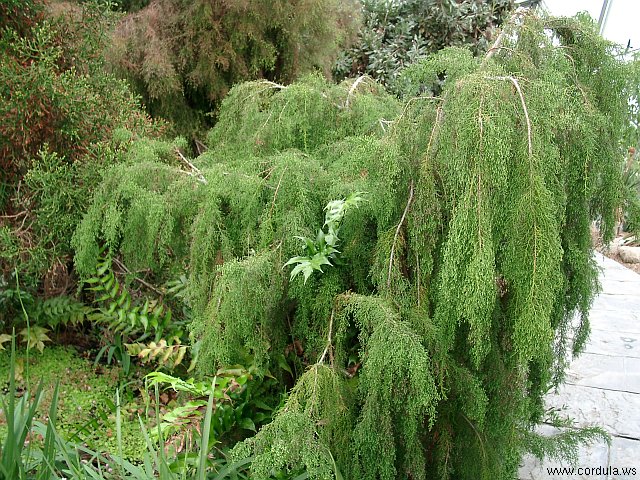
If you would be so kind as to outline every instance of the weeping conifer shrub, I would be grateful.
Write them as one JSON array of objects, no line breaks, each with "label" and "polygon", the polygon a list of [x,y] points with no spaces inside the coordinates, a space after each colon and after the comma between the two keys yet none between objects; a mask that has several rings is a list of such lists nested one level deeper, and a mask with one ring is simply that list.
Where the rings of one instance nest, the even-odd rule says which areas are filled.
[{"label": "weeping conifer shrub", "polygon": [[[209,151],[193,160],[158,143],[140,143],[129,163],[113,167],[74,237],[77,269],[89,276],[103,244],[133,269],[151,268],[160,276],[187,268],[193,339],[201,342],[197,369],[201,375],[213,374],[220,365],[250,362],[292,389],[271,423],[233,449],[232,460],[252,457],[251,478],[304,473],[314,479],[514,479],[522,454],[574,455],[577,442],[597,437],[599,429],[571,430],[552,440],[535,435],[534,426],[547,419],[542,399],[549,388],[561,381],[566,358],[582,348],[589,332],[588,311],[597,288],[597,272],[591,253],[590,223],[597,219],[605,239],[611,238],[620,192],[619,134],[624,125],[626,68],[587,19],[553,19],[529,13],[513,17],[486,58],[478,59],[465,49],[450,48],[406,70],[404,80],[408,93],[446,78],[439,97],[409,96],[401,103],[365,77],[334,85],[312,76],[286,87],[265,80],[237,85],[222,104],[219,122],[208,137]],[[362,200],[342,216],[330,266],[319,261],[323,271],[291,278],[286,262],[312,248],[298,237],[315,238],[325,217],[324,206],[357,192]]]}]

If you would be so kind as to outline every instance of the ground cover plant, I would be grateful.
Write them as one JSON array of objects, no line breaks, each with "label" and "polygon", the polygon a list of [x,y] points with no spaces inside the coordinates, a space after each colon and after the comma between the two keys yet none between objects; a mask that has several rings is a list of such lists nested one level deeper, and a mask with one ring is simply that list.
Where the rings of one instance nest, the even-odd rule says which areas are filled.
[{"label": "ground cover plant", "polygon": [[403,72],[403,102],[364,76],[335,85],[314,74],[288,86],[265,80],[239,84],[225,97],[204,154],[191,159],[188,150],[167,142],[139,140],[125,161],[110,168],[73,237],[76,269],[84,279],[94,278],[102,255],[120,261],[130,271],[146,270],[157,284],[185,276],[183,302],[190,315],[196,374],[206,379],[227,364],[250,366],[257,381],[272,381],[271,397],[288,392],[272,421],[244,441],[240,435],[227,458],[254,478],[440,479],[514,479],[523,453],[574,456],[576,444],[600,434],[598,430],[574,430],[546,440],[532,431],[541,420],[563,423],[561,419],[547,418],[541,397],[562,379],[567,356],[579,352],[589,334],[588,311],[597,287],[589,225],[598,220],[605,241],[611,238],[622,193],[620,137],[626,125],[627,69],[587,18],[556,19],[522,12],[512,18],[485,57],[475,59],[470,51],[451,47]]},{"label": "ground cover plant", "polygon": [[[96,366],[91,362],[79,357],[73,348],[52,346],[46,348],[42,354],[33,349],[28,356],[25,350],[18,351],[14,358],[14,376],[17,390],[23,395],[27,392],[35,393],[42,382],[41,396],[34,420],[45,423],[57,390],[58,399],[56,405],[56,427],[62,438],[98,451],[109,451],[116,452],[116,431],[114,387],[119,381],[120,370],[114,367]],[[140,430],[137,418],[138,409],[144,409],[144,402],[123,398],[122,432],[128,440],[124,446],[123,454],[128,458],[140,458],[146,449],[144,438]],[[3,380],[3,391],[1,396],[8,401],[5,380],[9,378],[11,353],[9,344],[6,349],[0,352],[0,376]],[[3,412],[0,416],[0,438],[6,438],[7,420]],[[30,443],[38,443],[38,436],[34,433],[28,437]]]}]

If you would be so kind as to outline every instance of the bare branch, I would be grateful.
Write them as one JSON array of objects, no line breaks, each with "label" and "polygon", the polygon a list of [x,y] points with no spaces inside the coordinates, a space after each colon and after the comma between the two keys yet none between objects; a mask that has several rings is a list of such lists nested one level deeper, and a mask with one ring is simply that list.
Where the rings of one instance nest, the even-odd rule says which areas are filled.
[{"label": "bare branch", "polygon": [[[153,291],[159,295],[164,297],[165,293],[156,287],[142,279],[134,275],[134,280],[135,280],[147,288]],[[112,261],[127,274],[133,274],[121,261],[114,257]]]},{"label": "bare branch", "polygon": [[18,214],[8,215],[1,215],[0,218],[10,219],[11,218],[17,218],[28,213],[29,212],[25,210],[23,211],[16,213]]},{"label": "bare branch", "polygon": [[178,148],[176,148],[175,151],[182,162],[189,167],[194,177],[196,177],[201,183],[206,184],[208,183],[206,179],[200,170],[190,161],[182,154]]},{"label": "bare branch", "polygon": [[501,31],[496,39],[494,43],[488,50],[480,66],[485,66],[489,59],[495,55],[497,51],[505,47],[501,47],[505,36],[505,32],[510,24],[513,23],[527,11],[527,9],[523,7],[519,7],[514,13],[511,17],[504,25]]},{"label": "bare branch", "polygon": [[518,81],[515,77],[509,76],[499,76],[495,77],[486,77],[491,80],[510,81],[514,86],[519,96],[521,103],[526,122],[527,127],[528,147],[528,152],[530,159],[533,155],[532,138],[532,131],[530,119],[525,99]]},{"label": "bare branch", "polygon": [[482,62],[482,66],[486,64],[490,58],[492,58],[495,54],[501,47],[502,42],[505,35],[505,33],[504,28],[500,33],[496,39],[496,40],[492,46],[487,52]]},{"label": "bare branch", "polygon": [[335,313],[335,308],[333,308],[331,314],[329,323],[329,327],[327,340],[327,344],[320,358],[317,363],[319,364],[323,363],[325,357],[329,350],[331,346],[333,322]]},{"label": "bare branch", "polygon": [[274,195],[270,209],[269,214],[269,218],[271,218],[273,210],[274,209],[278,193],[283,177],[287,169],[287,167],[285,167],[282,172],[279,179],[277,186],[275,190]]},{"label": "bare branch", "polygon": [[356,90],[358,86],[364,79],[369,78],[368,75],[365,74],[360,76],[354,81],[349,90],[345,102],[344,107],[347,108],[349,107],[351,97],[352,97]]}]

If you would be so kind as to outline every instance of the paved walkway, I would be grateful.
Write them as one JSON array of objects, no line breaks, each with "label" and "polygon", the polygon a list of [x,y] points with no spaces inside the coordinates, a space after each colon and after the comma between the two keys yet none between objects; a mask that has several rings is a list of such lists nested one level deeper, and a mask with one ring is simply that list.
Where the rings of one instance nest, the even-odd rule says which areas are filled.
[{"label": "paved walkway", "polygon": [[[550,474],[546,467],[557,467],[570,466],[556,461],[547,461],[543,464],[528,456],[519,472],[521,480],[566,479],[592,479],[603,480],[626,479],[640,479],[640,275],[597,253],[597,263],[603,268],[601,273],[602,293],[595,299],[590,316],[592,332],[585,352],[571,363],[566,375],[566,383],[555,393],[547,396],[547,406],[561,408],[569,416],[575,419],[577,426],[599,425],[609,432],[612,438],[611,447],[603,442],[581,449],[579,462],[573,475],[565,474]],[[621,471],[623,467],[635,467],[635,473],[623,475]],[[540,430],[546,433],[553,433],[553,428],[543,425]],[[585,468],[602,467],[600,471],[585,472]],[[582,466],[581,474],[576,470]]]}]

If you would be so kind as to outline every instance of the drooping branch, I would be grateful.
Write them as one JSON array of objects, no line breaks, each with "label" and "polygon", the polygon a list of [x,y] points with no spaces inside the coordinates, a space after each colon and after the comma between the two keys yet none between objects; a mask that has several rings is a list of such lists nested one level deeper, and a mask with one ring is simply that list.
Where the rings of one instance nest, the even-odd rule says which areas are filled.
[{"label": "drooping branch", "polygon": [[[533,156],[532,133],[531,123],[525,99],[522,90],[518,81],[514,76],[498,76],[496,77],[489,77],[489,79],[503,81],[510,81],[514,86],[518,94],[526,121],[527,129],[528,150],[529,164],[529,170],[530,182],[533,183]],[[534,228],[533,243],[533,259],[532,284],[534,283],[537,269],[538,246],[537,227]],[[532,210],[533,212],[533,205],[531,205]]]},{"label": "drooping branch", "polygon": [[329,326],[327,339],[327,343],[323,352],[320,358],[317,363],[318,364],[324,363],[323,362],[332,345],[332,332],[333,324],[335,313],[335,308],[332,310],[329,322]]},{"label": "drooping branch", "polygon": [[489,60],[502,48],[502,44],[504,40],[506,31],[508,26],[513,23],[527,11],[527,8],[519,7],[512,15],[508,22],[506,22],[494,43],[488,50],[481,64],[482,67],[486,65]]},{"label": "drooping branch", "polygon": [[287,169],[287,167],[285,167],[282,172],[275,190],[271,206],[269,212],[269,218],[271,218],[273,210],[275,206],[278,193],[278,192],[280,188],[283,177]]},{"label": "drooping branch", "polygon": [[390,288],[391,274],[395,251],[395,246],[401,229],[404,223],[407,214],[413,200],[414,192],[414,183],[413,178],[410,183],[410,191],[408,200],[400,221],[396,229],[391,249],[389,263],[387,281],[387,288]]},{"label": "drooping branch", "polygon": [[496,39],[496,40],[493,45],[489,49],[483,60],[482,65],[485,65],[488,61],[488,60],[494,56],[496,52],[500,49],[505,35],[505,31],[503,28],[502,30]]},{"label": "drooping branch", "polygon": [[532,139],[532,130],[531,123],[525,99],[522,91],[518,81],[515,77],[511,76],[497,76],[495,77],[486,77],[491,80],[509,81],[513,84],[519,96],[519,97],[525,118],[527,127],[528,149],[529,158],[532,158],[533,154]]},{"label": "drooping branch", "polygon": [[351,98],[355,92],[358,86],[364,79],[369,78],[367,74],[359,76],[355,81],[354,81],[349,90],[345,101],[344,107],[347,108],[349,107]]}]

